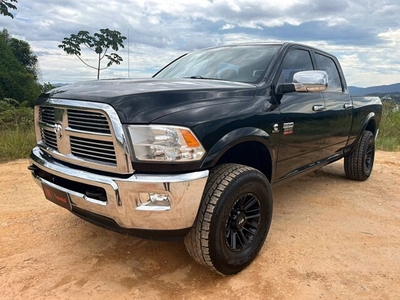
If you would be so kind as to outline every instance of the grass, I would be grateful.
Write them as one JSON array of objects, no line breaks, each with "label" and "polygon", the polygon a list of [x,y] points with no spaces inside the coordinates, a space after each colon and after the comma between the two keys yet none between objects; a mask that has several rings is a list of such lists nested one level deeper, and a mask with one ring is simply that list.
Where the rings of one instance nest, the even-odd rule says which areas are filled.
[{"label": "grass", "polygon": [[380,130],[376,145],[377,149],[388,151],[400,151],[400,112],[396,104],[392,102],[388,102],[384,101],[383,104],[383,110],[382,119],[380,125]]},{"label": "grass", "polygon": [[23,158],[27,158],[36,143],[35,133],[34,132],[33,109],[28,107],[20,106],[14,99],[8,99],[0,101],[0,162]]},{"label": "grass", "polygon": [[36,144],[36,140],[33,128],[29,129],[22,129],[18,127],[12,129],[5,129],[0,131],[0,162],[3,162],[16,159],[25,158],[29,157],[30,152]]}]

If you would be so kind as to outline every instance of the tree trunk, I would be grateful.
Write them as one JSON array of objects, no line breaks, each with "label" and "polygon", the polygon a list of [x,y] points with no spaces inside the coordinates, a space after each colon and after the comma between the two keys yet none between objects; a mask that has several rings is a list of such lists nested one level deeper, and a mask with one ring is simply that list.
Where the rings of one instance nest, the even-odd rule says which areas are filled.
[{"label": "tree trunk", "polygon": [[100,61],[101,63],[100,55],[102,54],[99,53],[98,65],[97,72],[97,80],[99,80],[100,70]]}]

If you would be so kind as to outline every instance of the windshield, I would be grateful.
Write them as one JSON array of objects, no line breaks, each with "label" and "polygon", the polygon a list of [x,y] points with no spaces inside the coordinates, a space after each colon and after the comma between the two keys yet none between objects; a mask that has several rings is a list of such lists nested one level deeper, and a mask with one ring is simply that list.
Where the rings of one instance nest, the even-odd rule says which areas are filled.
[{"label": "windshield", "polygon": [[242,45],[238,46],[230,46],[201,50],[190,53],[178,59],[163,69],[153,77],[158,78],[185,78],[208,79],[214,79],[243,82],[251,83],[255,83],[260,81],[264,75],[267,68],[273,57],[281,46],[275,45]]}]

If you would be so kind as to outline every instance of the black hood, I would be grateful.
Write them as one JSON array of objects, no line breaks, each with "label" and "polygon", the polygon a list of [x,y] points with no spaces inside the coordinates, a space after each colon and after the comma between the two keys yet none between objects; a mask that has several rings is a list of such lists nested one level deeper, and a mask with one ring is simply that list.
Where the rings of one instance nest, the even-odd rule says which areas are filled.
[{"label": "black hood", "polygon": [[107,103],[114,107],[118,114],[122,123],[149,123],[158,118],[174,113],[195,108],[212,105],[220,105],[224,103],[242,101],[248,101],[253,99],[257,88],[254,84],[204,79],[172,79],[171,80],[149,79],[117,80],[102,80],[78,83],[60,87],[50,91],[39,98],[37,104],[41,104],[49,98],[67,99]]}]

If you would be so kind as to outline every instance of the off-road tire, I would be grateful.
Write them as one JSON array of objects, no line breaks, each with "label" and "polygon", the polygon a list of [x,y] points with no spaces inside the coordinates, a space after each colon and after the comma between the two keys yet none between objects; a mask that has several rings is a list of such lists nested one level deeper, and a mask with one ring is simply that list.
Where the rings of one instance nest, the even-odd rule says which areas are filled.
[{"label": "off-road tire", "polygon": [[360,181],[364,181],[368,179],[371,174],[373,167],[375,152],[375,139],[373,133],[370,131],[364,131],[356,146],[355,150],[350,154],[344,158],[344,166],[346,177],[350,179]]},{"label": "off-road tire", "polygon": [[268,179],[260,172],[253,168],[236,164],[222,164],[211,170],[203,195],[202,202],[194,225],[184,240],[187,251],[196,261],[212,270],[225,275],[235,274],[243,269],[253,261],[261,249],[268,233],[272,218],[273,204],[272,192]]}]

